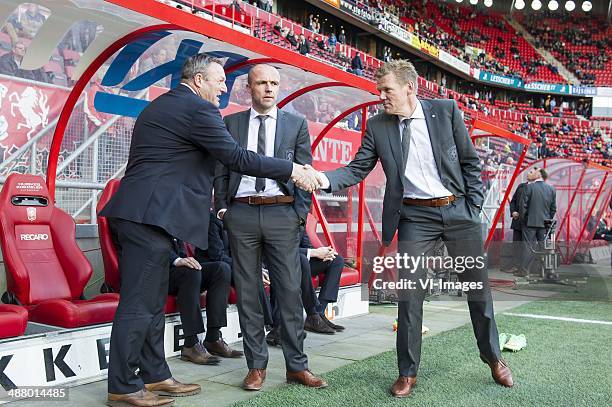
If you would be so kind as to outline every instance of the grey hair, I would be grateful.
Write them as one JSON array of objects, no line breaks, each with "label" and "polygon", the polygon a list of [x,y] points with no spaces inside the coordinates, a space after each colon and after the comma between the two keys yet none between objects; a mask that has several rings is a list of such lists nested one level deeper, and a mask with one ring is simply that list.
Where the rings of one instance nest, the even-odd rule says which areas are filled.
[{"label": "grey hair", "polygon": [[386,63],[376,71],[376,79],[379,79],[393,72],[399,83],[404,85],[409,82],[413,83],[415,90],[418,89],[418,74],[413,64],[407,60],[397,59],[399,60],[393,60]]},{"label": "grey hair", "polygon": [[220,59],[206,55],[205,53],[199,53],[188,58],[185,62],[182,68],[181,75],[181,80],[189,80],[193,79],[196,74],[201,73],[206,75],[209,67],[212,63],[216,63],[220,65],[223,65]]}]

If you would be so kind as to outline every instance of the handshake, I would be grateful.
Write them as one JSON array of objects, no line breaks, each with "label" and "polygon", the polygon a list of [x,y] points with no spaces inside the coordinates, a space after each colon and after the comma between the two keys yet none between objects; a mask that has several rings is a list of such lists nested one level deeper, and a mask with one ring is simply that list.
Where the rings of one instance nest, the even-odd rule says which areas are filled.
[{"label": "handshake", "polygon": [[316,170],[310,165],[302,165],[294,163],[291,179],[299,188],[311,193],[320,188],[325,188],[328,186],[328,182],[325,176],[320,172]]}]

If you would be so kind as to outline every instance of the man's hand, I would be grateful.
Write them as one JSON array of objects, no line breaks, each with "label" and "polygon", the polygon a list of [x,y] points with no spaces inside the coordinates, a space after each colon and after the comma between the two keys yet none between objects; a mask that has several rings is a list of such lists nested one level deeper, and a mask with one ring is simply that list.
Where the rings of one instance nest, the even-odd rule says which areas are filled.
[{"label": "man's hand", "polygon": [[514,220],[518,220],[519,218],[519,213],[517,212],[512,212],[512,217]]},{"label": "man's hand", "polygon": [[175,266],[178,267],[185,267],[197,270],[202,270],[202,266],[200,264],[195,258],[191,257],[188,257],[184,258],[180,258],[176,261]]},{"label": "man's hand", "polygon": [[318,176],[318,172],[314,168],[309,165],[300,165],[293,163],[293,171],[291,176],[291,180],[300,188],[308,192],[312,193],[321,186],[320,180]]},{"label": "man's hand", "polygon": [[330,246],[328,247],[322,247],[315,249],[311,249],[310,256],[316,258],[318,258],[324,261],[331,261],[335,259],[335,257],[339,254]]}]

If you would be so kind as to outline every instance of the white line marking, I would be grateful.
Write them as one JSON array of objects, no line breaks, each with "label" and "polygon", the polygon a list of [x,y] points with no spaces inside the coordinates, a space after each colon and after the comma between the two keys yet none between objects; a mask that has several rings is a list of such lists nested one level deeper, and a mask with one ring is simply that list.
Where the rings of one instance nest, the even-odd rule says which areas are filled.
[{"label": "white line marking", "polygon": [[593,324],[608,325],[612,325],[612,321],[591,320],[566,317],[551,316],[547,315],[532,314],[528,314],[514,313],[505,312],[501,314],[504,315],[514,316],[528,318],[538,319],[557,320],[562,321]]}]

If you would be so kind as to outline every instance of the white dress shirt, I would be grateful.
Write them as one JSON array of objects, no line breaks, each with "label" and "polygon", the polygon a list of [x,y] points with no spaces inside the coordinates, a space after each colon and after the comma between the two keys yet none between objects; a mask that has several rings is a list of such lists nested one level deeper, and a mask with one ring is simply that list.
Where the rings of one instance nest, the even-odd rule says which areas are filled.
[{"label": "white dress shirt", "polygon": [[[410,146],[407,163],[404,175],[407,179],[406,188],[403,196],[408,198],[423,199],[427,199],[451,196],[451,192],[443,186],[436,165],[423,109],[420,101],[418,101],[416,108],[410,118],[412,119],[410,124],[411,134]],[[399,116],[400,142],[401,145],[401,137],[404,126],[402,122],[407,117]]]},{"label": "white dress shirt", "polygon": [[[277,181],[269,179],[265,179],[265,189],[259,193],[256,192],[255,187],[256,177],[243,175],[237,192],[235,197],[255,196],[255,195],[268,197],[275,196],[284,195],[278,186]],[[266,146],[265,155],[269,157],[274,157],[274,150],[278,110],[276,106],[267,113],[268,117],[265,121],[266,137]],[[260,119],[257,117],[261,114],[251,108],[250,113],[247,147],[249,151],[257,152],[259,125],[260,127]]]},{"label": "white dress shirt", "polygon": [[[420,101],[418,101],[416,108],[410,118],[414,119],[410,122],[411,134],[410,146],[406,168],[404,175],[407,179],[407,188],[404,192],[403,197],[419,199],[427,199],[451,196],[451,192],[443,186],[436,166],[431,143],[423,109]],[[322,189],[327,189],[330,185],[329,178],[322,172]],[[407,117],[399,116],[399,128],[400,146],[401,144],[401,138],[404,125],[401,121]]]}]

